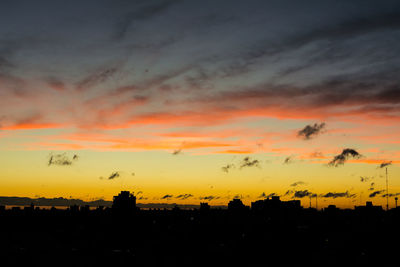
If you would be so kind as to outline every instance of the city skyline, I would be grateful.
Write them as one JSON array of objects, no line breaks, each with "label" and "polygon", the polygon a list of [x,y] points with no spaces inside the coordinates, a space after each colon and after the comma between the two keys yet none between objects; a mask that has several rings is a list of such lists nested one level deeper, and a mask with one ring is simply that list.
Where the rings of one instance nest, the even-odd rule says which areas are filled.
[{"label": "city skyline", "polygon": [[116,192],[133,191],[141,203],[161,203],[226,205],[232,198],[239,198],[246,204],[273,196],[279,196],[284,200],[298,199],[305,208],[317,195],[319,209],[332,204],[342,208],[352,208],[370,201],[385,208],[387,190],[389,194],[389,208],[395,207],[395,197],[400,195],[400,75],[400,52],[398,44],[400,37],[400,5],[398,1],[301,1],[217,1],[99,1],[47,1],[7,1],[0,3],[0,23],[8,27],[0,27],[0,163],[0,197],[56,198],[111,201]]}]

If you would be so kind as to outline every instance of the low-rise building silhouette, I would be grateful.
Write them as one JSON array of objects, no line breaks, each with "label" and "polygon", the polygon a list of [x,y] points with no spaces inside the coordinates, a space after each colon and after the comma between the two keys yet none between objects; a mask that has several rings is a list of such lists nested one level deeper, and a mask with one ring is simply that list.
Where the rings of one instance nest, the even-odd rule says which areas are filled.
[{"label": "low-rise building silhouette", "polygon": [[251,203],[251,210],[254,211],[266,211],[266,210],[270,211],[274,211],[282,209],[300,209],[301,205],[300,200],[281,201],[279,196],[272,196],[272,199],[268,198],[263,200],[259,200]]},{"label": "low-rise building silhouette", "polygon": [[236,198],[232,200],[228,203],[228,210],[233,211],[243,211],[247,209],[249,207],[246,207],[240,199]]}]

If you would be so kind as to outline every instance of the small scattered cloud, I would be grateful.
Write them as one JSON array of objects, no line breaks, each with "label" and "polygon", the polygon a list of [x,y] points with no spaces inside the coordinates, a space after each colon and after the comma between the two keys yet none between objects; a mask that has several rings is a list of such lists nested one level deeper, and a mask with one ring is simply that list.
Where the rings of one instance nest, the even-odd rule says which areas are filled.
[{"label": "small scattered cloud", "polygon": [[291,187],[295,187],[300,185],[304,185],[308,184],[302,181],[298,181],[296,182],[295,182],[290,185]]},{"label": "small scattered cloud", "polygon": [[376,196],[381,194],[385,192],[385,190],[378,190],[373,192],[368,196],[371,198],[377,197]]},{"label": "small scattered cloud", "polygon": [[221,197],[217,196],[210,195],[210,196],[199,197],[200,200],[206,200],[210,201],[213,200],[218,199]]},{"label": "small scattered cloud", "polygon": [[307,190],[301,190],[299,191],[295,191],[293,197],[296,198],[312,197],[318,196],[316,194],[311,192]]},{"label": "small scattered cloud", "polygon": [[376,188],[374,188],[375,184],[373,181],[370,185],[370,189],[369,187],[368,191],[372,191]]},{"label": "small scattered cloud", "polygon": [[335,156],[328,164],[328,166],[339,167],[337,166],[342,165],[350,158],[355,158],[357,159],[363,156],[358,152],[356,150],[349,148],[345,148],[341,153],[341,154]]},{"label": "small scattered cloud", "polygon": [[294,193],[294,191],[292,190],[287,190],[284,195],[285,196],[287,196]]},{"label": "small scattered cloud", "polygon": [[360,181],[363,182],[367,182],[373,179],[374,177],[360,176]]},{"label": "small scattered cloud", "polygon": [[254,160],[249,157],[245,157],[241,163],[240,168],[241,169],[245,167],[260,167],[260,165],[258,164],[260,164],[259,160],[255,159]]},{"label": "small scattered cloud", "polygon": [[290,164],[294,162],[293,160],[293,156],[290,156],[286,157],[283,163],[284,164]]},{"label": "small scattered cloud", "polygon": [[116,178],[120,177],[120,173],[117,171],[118,172],[113,172],[108,178],[108,180],[112,180]]},{"label": "small scattered cloud", "polygon": [[171,154],[176,156],[177,155],[183,154],[182,153],[182,149],[176,149],[178,150],[174,150]]},{"label": "small scattered cloud", "polygon": [[169,199],[173,197],[173,195],[166,194],[166,196],[165,194],[162,198],[161,196],[161,199]]},{"label": "small scattered cloud", "polygon": [[356,197],[356,194],[352,194],[348,192],[350,191],[345,191],[347,192],[331,192],[324,194],[320,195],[320,197],[327,198],[341,198],[339,197],[351,198]]},{"label": "small scattered cloud", "polygon": [[309,125],[305,126],[302,130],[298,131],[297,136],[305,140],[309,140],[323,132],[323,128],[324,129],[326,125],[324,122],[320,123],[321,124],[316,123],[313,125]]},{"label": "small scattered cloud", "polygon": [[191,194],[181,194],[177,196],[174,198],[184,200],[190,198],[194,196]]},{"label": "small scattered cloud", "polygon": [[388,196],[389,197],[395,197],[400,195],[400,193],[391,193],[387,194],[384,194],[380,197],[384,197],[384,198]]},{"label": "small scattered cloud", "polygon": [[228,164],[225,166],[221,167],[221,170],[224,172],[228,173],[231,169],[235,168],[235,165],[233,164]]},{"label": "small scattered cloud", "polygon": [[275,193],[271,193],[267,195],[267,194],[264,193],[266,192],[262,192],[262,194],[256,198],[264,198],[264,199],[273,197],[274,196],[279,196]]},{"label": "small scattered cloud", "polygon": [[69,166],[73,164],[73,162],[78,160],[79,159],[79,155],[74,154],[71,159],[66,153],[56,154],[51,153],[49,156],[48,165],[49,166],[53,165],[62,166]]},{"label": "small scattered cloud", "polygon": [[387,161],[389,162],[382,162],[379,167],[380,168],[384,168],[388,166],[392,165],[392,161]]}]

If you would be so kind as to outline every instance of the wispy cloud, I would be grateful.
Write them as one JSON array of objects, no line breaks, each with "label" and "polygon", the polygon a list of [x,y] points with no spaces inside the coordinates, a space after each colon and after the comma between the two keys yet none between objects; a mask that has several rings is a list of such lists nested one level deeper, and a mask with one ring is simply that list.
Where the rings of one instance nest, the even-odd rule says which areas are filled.
[{"label": "wispy cloud", "polygon": [[295,187],[300,185],[304,185],[308,184],[302,181],[298,181],[296,182],[295,182],[290,185],[291,187]]},{"label": "wispy cloud", "polygon": [[352,194],[348,192],[350,191],[345,191],[347,192],[329,192],[325,194],[321,194],[320,197],[327,198],[342,198],[340,197],[348,198],[352,198],[356,197],[356,194]]},{"label": "wispy cloud", "polygon": [[133,6],[132,9],[134,10],[121,17],[116,25],[115,30],[114,37],[116,40],[120,40],[124,38],[132,27],[133,27],[134,23],[144,21],[151,19],[165,11],[171,6],[176,4],[181,1],[169,0],[163,0],[155,3],[147,4],[139,6]]},{"label": "wispy cloud", "polygon": [[108,180],[112,180],[120,177],[120,172],[116,171],[118,172],[113,172],[112,174],[108,176]]},{"label": "wispy cloud", "polygon": [[240,169],[247,167],[260,167],[260,163],[259,160],[255,159],[251,159],[250,157],[245,157],[240,164]]},{"label": "wispy cloud", "polygon": [[382,162],[379,167],[380,168],[384,168],[388,166],[392,165],[392,161],[388,161],[386,162]]},{"label": "wispy cloud", "polygon": [[363,182],[367,182],[373,179],[374,179],[374,177],[360,176],[360,181]]},{"label": "wispy cloud", "polygon": [[51,153],[49,156],[48,165],[49,166],[55,165],[60,166],[69,166],[79,159],[79,156],[75,154],[74,154],[71,159],[66,153],[56,154]]},{"label": "wispy cloud", "polygon": [[194,196],[191,194],[181,194],[177,196],[174,198],[184,200],[190,198]]},{"label": "wispy cloud", "polygon": [[235,165],[233,164],[228,164],[225,166],[221,167],[221,170],[224,172],[228,173],[231,169],[235,168]]},{"label": "wispy cloud", "polygon": [[173,195],[166,194],[166,196],[165,194],[162,198],[161,196],[161,199],[169,199],[173,197]]},{"label": "wispy cloud", "polygon": [[385,192],[385,190],[379,190],[372,192],[369,196],[369,198],[373,198]]},{"label": "wispy cloud", "polygon": [[293,157],[294,156],[289,156],[285,158],[283,164],[290,164],[294,162]]},{"label": "wispy cloud", "polygon": [[171,154],[175,156],[178,155],[182,154],[182,149],[176,149],[178,150],[174,150]]},{"label": "wispy cloud", "polygon": [[273,197],[274,196],[279,196],[275,193],[265,194],[265,192],[262,192],[262,194],[256,198],[264,198],[264,199]]},{"label": "wispy cloud", "polygon": [[201,200],[207,200],[209,201],[221,198],[218,196],[210,195],[208,196],[202,196],[198,198]]}]

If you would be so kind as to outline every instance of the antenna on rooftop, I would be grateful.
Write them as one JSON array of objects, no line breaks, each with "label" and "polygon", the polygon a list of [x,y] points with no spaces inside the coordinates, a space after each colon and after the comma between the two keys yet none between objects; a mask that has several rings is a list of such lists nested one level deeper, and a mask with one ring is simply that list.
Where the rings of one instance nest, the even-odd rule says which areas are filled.
[{"label": "antenna on rooftop", "polygon": [[389,208],[389,200],[388,185],[388,171],[386,166],[386,199],[387,201],[386,208],[387,212]]}]

